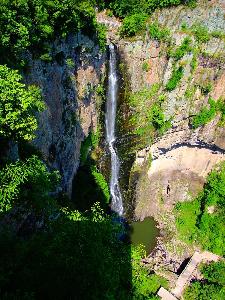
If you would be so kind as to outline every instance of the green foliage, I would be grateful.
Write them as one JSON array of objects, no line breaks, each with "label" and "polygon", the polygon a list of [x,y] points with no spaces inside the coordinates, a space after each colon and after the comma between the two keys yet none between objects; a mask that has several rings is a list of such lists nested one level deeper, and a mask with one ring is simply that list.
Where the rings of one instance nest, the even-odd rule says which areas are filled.
[{"label": "green foliage", "polygon": [[30,140],[34,137],[34,132],[37,128],[37,121],[34,114],[38,111],[42,111],[45,107],[43,102],[42,102],[40,90],[34,86],[27,86],[21,82],[23,77],[17,71],[10,69],[5,66],[0,65],[0,104],[1,102],[0,111],[0,135],[9,138],[17,140],[19,139]]},{"label": "green foliage", "polygon": [[202,126],[206,124],[214,118],[216,114],[217,110],[216,106],[216,102],[211,98],[209,100],[210,108],[204,107],[202,108],[198,114],[193,117],[192,121],[191,125],[192,123],[193,128],[198,128],[196,127]]},{"label": "green foliage", "polygon": [[207,265],[202,265],[201,268],[201,272],[205,280],[201,282],[197,281],[191,284],[186,290],[184,295],[184,299],[187,300],[191,299],[195,300],[200,299],[204,300],[213,299],[217,300],[224,299],[225,295],[225,265],[224,261],[220,261],[216,262],[213,262]]},{"label": "green foliage", "polygon": [[21,60],[21,54],[27,49],[43,54],[46,45],[57,37],[65,38],[68,34],[82,30],[86,32],[93,33],[95,32],[97,24],[95,18],[94,2],[90,0],[57,0],[53,1],[33,0],[13,1],[5,0],[1,2],[0,11],[0,62],[8,63],[10,64],[16,60]]},{"label": "green foliage", "polygon": [[66,61],[66,65],[69,67],[67,68],[73,69],[75,67],[75,63],[72,58],[67,58]]},{"label": "green foliage", "polygon": [[155,9],[160,8],[179,5],[179,4],[188,2],[190,1],[174,0],[132,0],[128,1],[124,0],[110,0],[106,6],[111,8],[116,16],[123,17],[136,13],[146,13],[151,14]]},{"label": "green foliage", "polygon": [[195,48],[193,50],[193,56],[192,60],[190,64],[192,72],[194,72],[196,69],[198,65],[198,50],[199,49]]},{"label": "green foliage", "polygon": [[220,255],[224,255],[224,239],[225,235],[224,222],[225,200],[225,164],[223,163],[218,170],[212,171],[208,177],[203,191],[196,199],[191,202],[186,202],[180,203],[176,206],[177,216],[176,224],[181,238],[189,242],[196,242],[202,245],[203,248]]},{"label": "green foliage", "polygon": [[181,59],[184,55],[190,52],[191,52],[192,48],[191,46],[192,42],[192,40],[188,37],[184,38],[184,39],[182,43],[175,51],[171,53],[171,57],[172,57],[177,61]]},{"label": "green foliage", "polygon": [[41,60],[47,63],[52,62],[52,57],[49,53],[45,53],[41,55],[40,58]]},{"label": "green foliage", "polygon": [[131,95],[129,99],[129,103],[132,111],[132,116],[130,119],[130,123],[133,128],[135,134],[139,136],[140,140],[140,143],[149,144],[153,138],[156,133],[160,134],[164,133],[167,129],[171,127],[171,120],[166,120],[163,111],[162,105],[165,99],[164,95],[158,96],[160,86],[157,84],[153,84],[150,89],[144,89],[137,92]]},{"label": "green foliage", "polygon": [[124,18],[120,33],[121,33],[122,36],[133,36],[141,30],[145,28],[145,24],[147,19],[147,14],[137,13],[135,14],[134,14],[127,16]]},{"label": "green foliage", "polygon": [[96,166],[92,166],[91,169],[91,173],[93,176],[95,180],[97,186],[101,191],[103,194],[105,198],[106,203],[109,203],[110,199],[110,193],[108,184],[103,175],[98,171]]},{"label": "green foliage", "polygon": [[208,299],[219,300],[224,299],[225,293],[224,289],[222,289],[218,286],[213,284],[205,284],[202,282],[197,281],[193,283],[192,283],[190,287],[187,288],[184,295],[184,299],[187,300],[210,300]]},{"label": "green foliage", "polygon": [[103,24],[98,24],[97,27],[97,31],[98,41],[100,48],[100,49],[102,52],[106,50],[106,44],[107,40],[106,35],[106,26]]},{"label": "green foliage", "polygon": [[210,93],[212,91],[213,87],[212,83],[206,83],[205,85],[201,86],[201,92],[205,95],[206,95]]},{"label": "green foliage", "polygon": [[197,7],[197,0],[189,0],[188,2],[187,0],[187,5],[191,8],[193,9]]},{"label": "green foliage", "polygon": [[28,201],[32,202],[32,205],[37,207],[41,205],[47,206],[48,193],[53,189],[59,180],[59,176],[57,172],[48,173],[46,166],[36,157],[34,156],[24,161],[17,161],[16,163],[12,163],[8,165],[0,171],[0,210],[1,212],[9,210],[15,202],[25,203]]},{"label": "green foliage", "polygon": [[142,64],[142,70],[146,72],[148,72],[150,69],[149,63],[146,61]]},{"label": "green foliage", "polygon": [[167,287],[167,281],[161,277],[153,273],[154,274],[149,274],[149,269],[144,266],[140,263],[141,259],[146,256],[145,249],[144,251],[144,246],[140,245],[139,247],[133,247],[132,250],[132,281],[133,299],[156,299],[154,298],[157,292],[161,285],[162,286]]},{"label": "green foliage", "polygon": [[176,225],[179,232],[179,237],[189,243],[195,242],[196,238],[196,233],[197,229],[196,227],[197,219],[200,214],[201,210],[200,209],[200,203],[198,199],[190,202],[178,203],[176,206],[176,217],[177,215],[176,221]]},{"label": "green foliage", "polygon": [[204,278],[211,282],[217,283],[221,285],[225,286],[225,262],[222,260],[221,260],[217,262],[213,262],[209,264],[205,264],[201,266],[201,273],[203,274]]},{"label": "green foliage", "polygon": [[156,103],[154,103],[149,113],[149,121],[151,121],[156,131],[157,129],[159,133],[162,134],[171,127],[171,120],[165,120],[165,116],[163,112],[161,104],[162,104],[162,100],[161,102],[159,98],[159,101]]},{"label": "green foliage", "polygon": [[207,28],[199,23],[195,24],[194,24],[191,29],[197,41],[201,43],[205,43],[209,41],[210,39],[210,35]]},{"label": "green foliage", "polygon": [[225,36],[224,32],[222,31],[216,30],[218,31],[215,31],[211,32],[211,36],[215,38],[223,39]]},{"label": "green foliage", "polygon": [[95,134],[92,130],[87,137],[84,140],[81,145],[80,156],[80,161],[81,165],[84,165],[86,162],[89,154],[91,150],[98,146],[99,140],[99,134],[98,130]]},{"label": "green foliage", "polygon": [[[0,299],[6,293],[11,294],[11,299],[16,299],[15,295],[17,291],[22,295],[20,299],[24,299],[23,294],[33,295],[32,299],[72,299],[75,297],[78,299],[110,299],[129,299],[131,280],[131,259],[130,246],[118,240],[118,234],[124,232],[121,225],[113,223],[111,218],[104,214],[98,203],[87,213],[82,214],[77,211],[70,211],[68,208],[58,212],[58,217],[47,222],[46,229],[36,233],[25,239],[0,231]],[[14,280],[16,275],[18,279]]]},{"label": "green foliage", "polygon": [[161,26],[159,23],[155,22],[148,26],[148,31],[151,38],[160,41],[167,41],[170,37],[170,33],[169,29],[166,28]]},{"label": "green foliage", "polygon": [[171,91],[175,89],[178,85],[183,76],[184,71],[182,66],[181,66],[177,68],[175,68],[173,69],[171,77],[167,83],[166,85],[166,89],[169,91]]},{"label": "green foliage", "polygon": [[80,166],[74,180],[73,187],[73,193],[72,198],[74,201],[76,209],[83,211],[92,206],[94,202],[99,201],[104,208],[109,203],[110,199],[110,194],[108,184],[104,176],[100,171],[98,167],[98,148],[100,136],[99,130],[97,130],[95,134],[92,130],[89,134],[81,144],[80,159]]}]

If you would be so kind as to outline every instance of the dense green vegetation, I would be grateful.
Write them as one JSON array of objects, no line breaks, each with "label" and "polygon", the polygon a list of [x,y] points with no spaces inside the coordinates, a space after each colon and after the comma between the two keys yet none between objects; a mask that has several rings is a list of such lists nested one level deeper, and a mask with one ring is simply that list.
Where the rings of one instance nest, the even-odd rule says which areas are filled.
[{"label": "dense green vegetation", "polygon": [[208,31],[207,27],[204,26],[198,23],[192,26],[191,30],[194,35],[196,39],[199,43],[205,43],[209,41],[210,39],[210,35]]},{"label": "dense green vegetation", "polygon": [[196,281],[191,284],[186,290],[184,295],[184,299],[187,300],[198,300],[196,299],[206,300],[211,299],[220,300],[225,298],[225,262],[221,260],[221,261],[211,263],[207,265],[202,265],[200,269],[201,272],[204,278],[204,280],[200,281]]},{"label": "dense green vegetation", "polygon": [[36,157],[34,156],[24,161],[18,161],[15,163],[8,164],[6,167],[0,170],[0,212],[4,212],[8,210],[13,207],[15,203],[20,204],[28,204],[34,207],[48,207],[49,196],[49,192],[54,188],[59,178],[58,172],[48,172],[46,166]]},{"label": "dense green vegetation", "polygon": [[83,211],[90,207],[98,200],[104,208],[109,204],[110,198],[110,194],[108,184],[104,176],[98,166],[99,153],[97,152],[101,151],[99,146],[100,138],[100,133],[97,131],[95,134],[92,130],[81,144],[80,159],[80,166],[77,173],[76,177],[74,178],[73,189],[73,194],[72,198],[74,202],[76,209]]},{"label": "dense green vegetation", "polygon": [[154,22],[148,26],[148,31],[151,38],[160,41],[167,41],[170,37],[170,33],[169,29],[161,26],[156,22]]},{"label": "dense green vegetation", "polygon": [[162,105],[165,100],[165,96],[159,94],[160,85],[155,84],[149,89],[144,89],[137,92],[129,96],[129,103],[132,113],[132,115],[130,119],[130,123],[133,129],[133,133],[139,136],[140,140],[139,143],[139,147],[142,147],[143,145],[147,145],[152,142],[153,138],[156,134],[163,134],[167,129],[171,127],[171,120],[166,120],[163,110]]},{"label": "dense green vegetation", "polygon": [[166,85],[166,90],[171,91],[173,90],[177,87],[183,76],[184,71],[182,66],[179,66],[177,69],[175,66],[172,72],[171,78],[168,81]]},{"label": "dense green vegetation", "polygon": [[208,177],[202,193],[197,198],[192,201],[180,203],[176,205],[176,214],[177,218],[176,223],[180,238],[184,240],[188,243],[193,243],[200,244],[203,248],[220,255],[224,255],[225,248],[224,247],[224,239],[225,233],[224,224],[225,200],[225,165],[223,162],[219,169],[212,171]]},{"label": "dense green vegetation", "polygon": [[127,16],[124,18],[120,33],[121,33],[122,36],[132,36],[136,34],[138,32],[143,29],[145,29],[145,24],[147,19],[147,15],[145,14],[135,13],[137,14],[134,14]]},{"label": "dense green vegetation", "polygon": [[182,42],[182,44],[173,51],[172,51],[170,55],[174,58],[174,60],[178,61],[179,60],[186,54],[190,52],[191,52],[192,48],[191,46],[192,42],[192,40],[188,37],[186,37]]},{"label": "dense green vegetation", "polygon": [[84,33],[93,35],[96,31],[100,30],[99,37],[102,45],[102,40],[104,37],[102,33],[102,28],[98,28],[95,16],[95,1],[89,0],[61,0],[48,1],[42,0],[24,0],[16,1],[2,0],[0,8],[0,63],[7,63],[10,65],[16,61],[20,61],[20,64],[25,64],[24,50],[31,50],[36,55],[44,54],[46,58],[50,56],[50,42],[54,41],[57,38],[65,38],[70,34],[82,30]]},{"label": "dense green vegetation", "polygon": [[160,8],[171,6],[175,6],[183,3],[187,3],[190,1],[178,0],[132,0],[128,1],[124,0],[111,0],[105,5],[110,8],[111,8],[115,15],[121,17],[123,17],[137,13],[144,13],[151,14],[155,9]]},{"label": "dense green vegetation", "polygon": [[217,101],[216,101],[211,98],[210,97],[208,101],[210,106],[209,108],[205,107],[202,108],[199,113],[195,115],[192,119],[191,123],[193,127],[194,128],[198,128],[196,127],[202,126],[206,124],[212,120],[215,117],[216,113],[220,113],[221,115],[221,121],[223,124],[225,115],[224,106],[224,102],[221,98]]},{"label": "dense green vegetation", "polygon": [[37,121],[35,117],[35,113],[44,109],[44,104],[42,101],[41,96],[40,89],[34,86],[27,86],[21,82],[23,77],[17,71],[7,68],[6,66],[0,65],[0,98],[1,102],[0,111],[0,135],[4,137],[10,138],[16,140],[20,139],[29,140],[34,137],[34,132],[37,128]]},{"label": "dense green vegetation", "polygon": [[[180,4],[190,4],[192,5],[197,1],[193,0],[162,0],[164,1],[158,0],[132,0],[128,1],[124,0],[108,0],[105,4],[101,3],[99,7],[106,8],[110,8],[113,13],[120,18],[124,18],[121,33],[127,36],[133,36],[145,27],[147,16],[151,15],[156,9],[165,7],[176,6]],[[165,38],[166,31],[164,31],[163,34]]]}]

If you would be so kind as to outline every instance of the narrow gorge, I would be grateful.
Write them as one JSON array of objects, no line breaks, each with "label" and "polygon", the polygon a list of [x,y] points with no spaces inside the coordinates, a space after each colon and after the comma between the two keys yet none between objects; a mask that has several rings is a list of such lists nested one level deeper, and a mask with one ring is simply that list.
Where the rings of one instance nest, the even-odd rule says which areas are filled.
[{"label": "narrow gorge", "polygon": [[224,221],[225,201],[225,0],[108,0],[72,0],[54,1],[34,0],[12,1],[5,0],[0,6],[0,298],[4,300],[68,300],[169,300],[225,300],[224,270],[225,240]]}]

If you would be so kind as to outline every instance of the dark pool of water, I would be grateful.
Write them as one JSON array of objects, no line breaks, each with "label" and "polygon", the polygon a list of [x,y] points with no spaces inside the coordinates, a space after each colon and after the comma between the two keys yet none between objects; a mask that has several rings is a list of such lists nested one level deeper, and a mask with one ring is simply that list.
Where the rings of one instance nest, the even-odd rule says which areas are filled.
[{"label": "dark pool of water", "polygon": [[156,245],[157,241],[157,237],[159,236],[159,230],[156,226],[157,224],[154,219],[149,217],[150,218],[146,218],[142,221],[135,222],[131,223],[130,228],[130,236],[132,244],[136,245],[143,244],[145,247],[147,254],[148,254],[153,250]]}]

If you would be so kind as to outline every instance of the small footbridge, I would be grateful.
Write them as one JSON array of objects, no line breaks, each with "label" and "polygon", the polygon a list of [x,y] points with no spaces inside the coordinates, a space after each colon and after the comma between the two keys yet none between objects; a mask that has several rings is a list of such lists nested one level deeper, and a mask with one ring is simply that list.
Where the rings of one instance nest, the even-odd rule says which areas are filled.
[{"label": "small footbridge", "polygon": [[176,300],[180,298],[185,288],[189,283],[193,275],[193,273],[201,262],[204,262],[217,261],[221,258],[219,256],[209,252],[205,251],[201,253],[196,251],[187,265],[183,271],[177,279],[175,288],[171,290],[171,292],[168,291],[162,287],[159,290],[157,294],[161,297],[162,300]]}]

